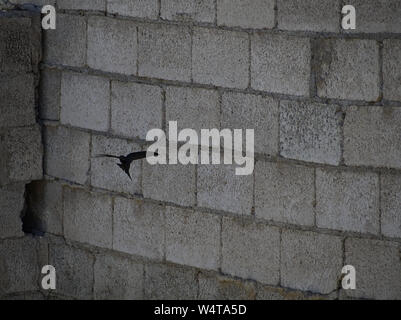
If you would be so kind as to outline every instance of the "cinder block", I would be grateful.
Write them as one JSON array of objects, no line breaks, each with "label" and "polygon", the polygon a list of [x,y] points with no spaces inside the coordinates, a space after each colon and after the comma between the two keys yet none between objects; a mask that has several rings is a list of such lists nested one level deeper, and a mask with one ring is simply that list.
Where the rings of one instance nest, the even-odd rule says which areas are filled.
[{"label": "cinder block", "polygon": [[113,191],[122,192],[132,194],[139,194],[141,191],[141,173],[142,161],[134,161],[131,165],[130,172],[132,179],[132,181],[123,170],[116,165],[120,160],[96,156],[104,154],[118,155],[126,155],[133,152],[141,151],[141,147],[138,145],[125,140],[118,139],[101,136],[92,136],[92,143],[91,170],[91,185],[95,187],[101,188]]},{"label": "cinder block", "polygon": [[115,198],[114,203],[113,226],[114,231],[113,236],[113,249],[127,253],[143,256],[154,259],[162,260],[164,252],[164,232],[165,225],[164,214],[165,208],[162,206],[143,202],[142,200],[130,200],[122,198]]},{"label": "cinder block", "polygon": [[286,289],[278,287],[267,286],[263,286],[259,285],[258,287],[256,299],[259,300],[335,300],[337,295],[336,292],[328,295],[322,295],[314,294],[307,292]]},{"label": "cinder block", "polygon": [[275,23],[275,0],[217,0],[217,21],[218,25],[223,25],[232,27],[253,28],[266,28],[270,29],[274,27]]},{"label": "cinder block", "polygon": [[34,220],[37,224],[35,227],[44,232],[58,235],[63,235],[63,211],[62,184],[54,181],[49,181],[43,180],[33,182],[27,186],[28,203],[29,213],[34,216]]},{"label": "cinder block", "polygon": [[221,128],[242,129],[245,140],[245,129],[254,129],[255,143],[255,152],[271,155],[277,155],[278,151],[278,120],[279,116],[278,101],[271,98],[254,95],[230,92],[231,93],[224,93],[222,97],[222,111]]},{"label": "cinder block", "polygon": [[148,131],[155,128],[162,128],[162,91],[160,87],[134,83],[127,83],[116,81],[112,81],[111,119],[111,129],[115,134],[131,137],[138,137],[144,140]]},{"label": "cinder block", "polygon": [[[36,5],[37,6],[43,6],[49,4],[54,6],[56,2],[56,0],[29,0],[29,2],[26,0],[13,0],[12,2],[15,4],[27,4],[27,3]],[[60,0],[63,1],[67,1],[65,0]]]},{"label": "cinder block", "polygon": [[132,75],[136,74],[137,68],[137,27],[134,22],[126,20],[118,20],[111,18],[95,16],[89,18],[88,23],[88,48],[87,59],[89,68],[97,69],[108,72],[112,72]]},{"label": "cinder block", "polygon": [[53,300],[70,301],[77,300],[77,299],[63,295],[59,294],[50,294],[47,299],[48,300]]},{"label": "cinder block", "polygon": [[144,266],[129,259],[109,254],[105,254],[96,256],[96,261],[94,267],[95,280],[94,283],[94,298],[98,300],[124,300],[143,299]]},{"label": "cinder block", "polygon": [[252,279],[265,284],[277,285],[279,281],[280,257],[280,232],[278,228],[252,222],[242,222],[237,219],[229,217],[224,217],[222,225],[222,272],[226,273],[246,279]]},{"label": "cinder block", "polygon": [[166,212],[166,260],[176,263],[206,269],[216,270],[219,268],[221,219],[215,215],[177,208],[171,207],[167,207]]},{"label": "cinder block", "polygon": [[190,29],[185,26],[165,25],[159,24],[151,25],[147,24],[138,26],[138,72],[139,76],[158,78],[168,80],[191,81],[191,36]]},{"label": "cinder block", "polygon": [[0,73],[5,73],[9,74],[14,73],[23,73],[28,72],[32,69],[31,60],[31,44],[34,38],[31,35],[29,31],[31,27],[32,19],[27,17],[8,17],[3,15],[0,19]]},{"label": "cinder block", "polygon": [[196,187],[195,182],[195,166],[190,164],[186,165],[178,164],[174,165],[170,164],[162,165],[159,164],[155,165],[151,165],[146,161],[144,161],[142,186],[143,188],[143,194],[145,198],[150,198],[156,200],[170,202],[185,206],[191,206],[195,204],[195,191]]},{"label": "cinder block", "polygon": [[337,289],[337,285],[338,281],[341,277],[342,259],[342,237],[292,230],[283,230],[281,238],[281,285],[285,287],[318,293],[327,294]]},{"label": "cinder block", "polygon": [[299,31],[330,32],[338,32],[340,25],[340,4],[340,0],[322,0],[318,1],[310,0],[278,0],[277,4],[278,28],[282,30]]},{"label": "cinder block", "polygon": [[347,265],[352,265],[356,271],[356,290],[344,290],[344,294],[349,297],[357,298],[378,299],[401,299],[401,273],[400,246],[396,243],[364,239],[358,239],[348,238],[345,243],[345,260]]},{"label": "cinder block", "polygon": [[0,238],[17,237],[23,236],[22,227],[21,214],[24,207],[25,199],[24,195],[25,191],[25,184],[16,184],[10,185],[0,188]]},{"label": "cinder block", "polygon": [[316,223],[318,227],[341,230],[377,234],[379,233],[379,181],[377,173],[365,172],[355,172],[336,170],[332,170],[316,169]]},{"label": "cinder block", "polygon": [[261,161],[257,161],[255,171],[255,212],[256,216],[264,219],[300,225],[314,225],[314,196],[315,192],[314,183],[314,169],[298,165],[291,165]]},{"label": "cinder block", "polygon": [[39,286],[38,280],[40,275],[38,268],[37,242],[33,238],[29,237],[18,239],[0,241],[0,268],[0,295],[12,293],[31,291],[38,290]]},{"label": "cinder block", "polygon": [[355,6],[357,16],[356,23],[356,30],[349,30],[345,31],[348,32],[385,33],[401,33],[401,3],[397,0],[351,0],[346,3]]},{"label": "cinder block", "polygon": [[105,1],[107,0],[84,0],[86,1],[78,0],[58,0],[57,3],[58,9],[82,10],[90,10],[105,11]]},{"label": "cinder block", "polygon": [[107,131],[109,127],[110,89],[110,80],[96,76],[91,76],[75,73],[63,73],[61,84],[61,112],[60,117],[61,123],[77,127],[101,131]]},{"label": "cinder block", "polygon": [[367,101],[376,101],[380,98],[379,85],[379,47],[377,42],[373,40],[343,39],[320,39],[315,44],[315,59],[313,68],[316,76],[317,93],[319,97],[338,99],[364,100]]},{"label": "cinder block", "polygon": [[163,300],[167,299],[174,300],[191,300],[196,299],[198,286],[195,271],[191,269],[169,265],[155,264],[149,264],[145,266],[145,299],[152,300]]},{"label": "cinder block", "polygon": [[195,82],[220,86],[227,87],[231,87],[245,89],[248,85],[249,79],[249,43],[248,34],[241,32],[236,32],[219,30],[215,30],[203,28],[195,28],[193,38],[193,57],[192,61],[193,75],[193,79]]},{"label": "cinder block", "polygon": [[8,295],[6,296],[0,297],[0,300],[8,300],[6,301],[12,300],[10,301],[19,300],[26,300],[30,301],[32,300],[36,301],[43,300],[47,300],[47,298],[42,292],[38,291],[33,291],[35,292],[26,292]]},{"label": "cinder block", "polygon": [[204,300],[254,300],[256,295],[255,283],[247,281],[243,281],[237,280],[231,278],[218,275],[210,275],[206,273],[200,273],[198,277],[199,285],[199,293],[197,299]]},{"label": "cinder block", "polygon": [[383,77],[384,85],[383,83],[384,98],[388,100],[394,100],[401,101],[401,40],[392,39],[392,40],[384,40],[383,59]]},{"label": "cinder block", "polygon": [[44,34],[44,61],[48,63],[65,65],[77,67],[81,67],[85,65],[86,61],[86,45],[87,31],[86,19],[84,16],[60,14],[57,14],[56,29],[54,30],[47,30]]},{"label": "cinder block", "polygon": [[2,156],[0,162],[0,186],[12,182],[38,180],[42,178],[43,174],[42,161],[43,151],[41,134],[39,126],[35,126],[31,127],[17,128],[0,133],[0,148]]},{"label": "cinder block", "polygon": [[86,251],[81,249],[63,244],[55,244],[51,243],[49,247],[49,254],[50,264],[55,267],[57,274],[57,288],[54,293],[77,299],[93,299],[94,259],[93,255]]},{"label": "cinder block", "polygon": [[283,35],[261,34],[256,34],[251,37],[251,84],[254,89],[284,94],[309,96],[309,90],[311,49],[310,40],[306,38],[298,38]]},{"label": "cinder block", "polygon": [[208,165],[201,165],[198,167],[197,192],[198,206],[227,211],[244,215],[251,215],[253,192],[253,175],[235,175],[235,169],[238,165],[226,165],[222,164],[218,165],[210,164]]},{"label": "cinder block", "polygon": [[280,155],[287,158],[305,161],[335,165],[339,165],[342,154],[341,148],[342,138],[342,125],[343,121],[341,108],[337,106],[293,101],[280,101]]},{"label": "cinder block", "polygon": [[365,106],[361,107],[354,107],[347,109],[344,127],[344,158],[347,165],[388,167],[395,168],[401,168],[401,141],[400,137],[401,131],[400,123],[401,119],[401,111],[399,108],[385,107],[372,107]]},{"label": "cinder block", "polygon": [[220,116],[219,97],[217,91],[197,88],[189,88],[169,87],[166,91],[166,115],[167,129],[169,121],[177,121],[178,131],[186,128],[190,128],[196,131],[199,137],[201,129],[205,129],[220,128]]},{"label": "cinder block", "polygon": [[105,248],[112,248],[112,200],[110,196],[101,194],[90,193],[80,189],[73,189],[65,187],[63,200],[64,216],[64,229],[65,237],[72,240]]},{"label": "cinder block", "polygon": [[381,230],[382,234],[386,236],[393,237],[401,238],[401,175],[397,174],[382,174],[381,177]]},{"label": "cinder block", "polygon": [[44,161],[46,174],[63,179],[76,182],[83,185],[86,182],[89,168],[89,150],[90,136],[88,133],[63,127],[52,127],[50,126],[45,128],[44,132],[45,142],[45,154]]},{"label": "cinder block", "polygon": [[195,0],[161,0],[161,18],[166,20],[183,21],[193,21],[209,23],[213,23],[215,20],[215,0],[201,0],[203,1]]},{"label": "cinder block", "polygon": [[0,128],[7,127],[27,126],[36,123],[35,114],[35,95],[34,78],[32,74],[24,74],[26,75],[1,76],[0,83],[2,90],[0,90],[0,102],[1,100],[0,109],[1,115],[0,124]]},{"label": "cinder block", "polygon": [[59,120],[60,116],[60,107],[61,85],[61,72],[57,70],[49,69],[45,69],[41,71],[40,82],[40,103],[39,114],[41,119],[52,120]]},{"label": "cinder block", "polygon": [[107,0],[107,12],[112,14],[116,14],[124,16],[129,16],[142,18],[157,19],[159,14],[158,4],[158,0]]}]

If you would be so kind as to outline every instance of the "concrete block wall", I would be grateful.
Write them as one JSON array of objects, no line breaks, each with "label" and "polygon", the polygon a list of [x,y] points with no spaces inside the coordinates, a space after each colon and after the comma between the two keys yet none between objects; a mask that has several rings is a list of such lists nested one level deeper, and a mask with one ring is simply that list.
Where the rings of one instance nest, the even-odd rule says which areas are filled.
[{"label": "concrete block wall", "polygon": [[[49,297],[71,299],[132,298],[305,299],[401,298],[401,173],[400,169],[401,47],[401,6],[397,0],[388,0],[386,5],[376,1],[352,1],[357,10],[357,30],[341,30],[341,1],[237,0],[182,1],[178,0],[127,1],[119,0],[65,1],[57,0],[57,29],[43,32],[44,57],[41,66],[40,117],[43,122],[45,179],[30,186],[30,206],[46,233],[49,260],[58,272],[58,289]],[[256,165],[252,176],[236,176],[232,166],[194,165],[150,165],[144,161],[132,164],[132,183],[110,159],[93,158],[98,153],[125,153],[146,149],[145,134],[151,128],[166,129],[169,120],[177,120],[180,128],[255,128]],[[357,271],[357,290],[341,290],[341,267],[351,263]]]},{"label": "concrete block wall", "polygon": [[25,234],[23,230],[23,219],[26,212],[27,196],[26,187],[32,180],[43,180],[43,170],[42,166],[43,150],[40,125],[37,124],[39,73],[38,65],[41,58],[41,42],[40,15],[34,13],[11,11],[6,12],[0,11],[0,155],[0,284],[0,299],[18,298],[23,299],[39,299],[44,297],[39,291],[40,266],[46,251],[41,240]]}]

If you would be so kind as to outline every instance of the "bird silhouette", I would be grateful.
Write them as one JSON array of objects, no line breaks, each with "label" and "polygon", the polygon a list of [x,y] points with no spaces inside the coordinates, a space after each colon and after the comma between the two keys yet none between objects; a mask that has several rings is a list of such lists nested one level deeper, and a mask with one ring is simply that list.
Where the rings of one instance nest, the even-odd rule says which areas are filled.
[{"label": "bird silhouette", "polygon": [[[120,160],[120,163],[116,163],[129,177],[132,181],[132,178],[130,174],[130,167],[132,162],[136,160],[144,159],[147,155],[147,151],[139,151],[141,152],[137,152],[131,153],[125,156],[123,155],[118,156],[116,155],[104,154],[100,154],[95,156],[96,158],[103,157],[111,158],[115,158]],[[153,156],[158,156],[158,154],[154,152]]]}]

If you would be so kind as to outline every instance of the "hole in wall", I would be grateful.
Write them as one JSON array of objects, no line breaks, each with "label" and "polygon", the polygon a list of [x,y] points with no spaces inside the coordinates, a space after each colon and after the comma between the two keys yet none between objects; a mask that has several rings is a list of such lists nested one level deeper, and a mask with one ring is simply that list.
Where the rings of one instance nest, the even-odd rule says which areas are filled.
[{"label": "hole in wall", "polygon": [[25,192],[24,196],[25,200],[23,209],[21,213],[22,226],[22,230],[25,234],[29,234],[35,236],[43,236],[45,232],[40,218],[33,208],[33,197],[35,190],[33,181],[25,186]]}]

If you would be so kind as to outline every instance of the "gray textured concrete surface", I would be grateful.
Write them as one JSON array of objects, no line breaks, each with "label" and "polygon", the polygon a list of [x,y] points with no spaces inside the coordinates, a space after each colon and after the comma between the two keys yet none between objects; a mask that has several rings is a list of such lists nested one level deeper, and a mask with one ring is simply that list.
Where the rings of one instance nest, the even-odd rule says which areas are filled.
[{"label": "gray textured concrete surface", "polygon": [[194,270],[186,268],[178,268],[167,265],[157,264],[149,264],[145,266],[145,298],[153,300],[164,299],[173,299],[184,300],[195,299],[197,295],[196,275]]},{"label": "gray textured concrete surface", "polygon": [[144,160],[143,167],[143,180],[142,184],[144,197],[160,201],[171,202],[180,205],[187,206],[191,206],[195,204],[196,198],[195,190],[196,188],[195,184],[196,178],[195,165],[190,164],[188,165],[177,164],[173,165],[151,165]]},{"label": "gray textured concrete surface", "polygon": [[40,127],[36,125],[31,127],[13,128],[0,133],[0,150],[2,150],[2,158],[1,162],[5,164],[0,168],[0,185],[4,185],[12,182],[37,180],[42,178],[43,174],[42,162],[43,150]]},{"label": "gray textured concrete surface", "polygon": [[284,30],[308,31],[323,32],[338,32],[340,25],[340,11],[338,11],[340,0],[323,0],[319,1],[311,0],[277,0],[277,12],[278,28]]},{"label": "gray textured concrete surface", "polygon": [[78,67],[86,65],[86,53],[87,23],[85,18],[86,17],[60,14],[57,17],[57,30],[50,30],[44,34],[44,61],[56,64],[60,64]]},{"label": "gray textured concrete surface", "polygon": [[275,0],[217,0],[217,24],[227,26],[236,26],[244,28],[273,28],[275,24],[275,14],[274,10],[275,4]]},{"label": "gray textured concrete surface", "polygon": [[33,291],[38,289],[39,271],[39,263],[37,251],[37,243],[32,238],[26,237],[27,238],[13,239],[9,239],[0,241],[0,257],[8,257],[0,259],[0,269],[2,272],[0,279],[0,294],[3,295],[9,293],[18,292]]},{"label": "gray textured concrete surface", "polygon": [[210,275],[206,273],[199,274],[199,293],[198,298],[208,300],[251,300],[255,299],[256,294],[256,290],[254,282],[245,282],[237,280],[234,280],[228,277],[220,276]]},{"label": "gray textured concrete surface", "polygon": [[283,286],[308,291],[326,294],[330,293],[336,290],[338,281],[341,275],[342,261],[342,240],[340,237],[300,231],[284,230],[281,237],[281,279]]},{"label": "gray textured concrete surface", "polygon": [[311,55],[310,46],[310,40],[306,38],[289,37],[285,35],[265,34],[254,34],[251,39],[251,85],[254,89],[277,93],[304,96],[309,96],[310,64],[310,59]]},{"label": "gray textured concrete surface", "polygon": [[235,218],[228,218],[223,218],[222,227],[222,272],[246,279],[253,279],[265,284],[277,285],[279,283],[280,257],[280,232],[278,228],[266,226],[262,224],[243,222]]},{"label": "gray textured concrete surface", "polygon": [[155,128],[162,128],[163,110],[162,91],[160,87],[140,84],[119,82],[114,80],[111,85],[111,131],[116,134],[132,138],[138,138],[145,139],[148,131]]},{"label": "gray textured concrete surface", "polygon": [[312,162],[336,165],[340,164],[342,153],[341,147],[342,141],[342,113],[340,106],[331,105],[302,103],[294,101],[281,101],[280,106],[280,155],[286,158]]},{"label": "gray textured concrete surface", "polygon": [[401,25],[401,3],[396,0],[352,0],[347,3],[353,5],[358,13],[357,29],[351,32],[382,33],[399,33]]},{"label": "gray textured concrete surface", "polygon": [[90,68],[102,70],[108,72],[112,72],[132,75],[137,73],[137,56],[138,52],[137,43],[137,26],[133,23],[129,21],[125,21],[102,17],[89,17],[88,22],[87,63]]},{"label": "gray textured concrete surface", "polygon": [[44,169],[46,174],[67,180],[74,181],[81,184],[84,184],[88,178],[89,159],[90,136],[88,133],[74,129],[70,129],[63,127],[57,127],[49,126],[44,129],[44,143],[45,147],[44,162]]},{"label": "gray textured concrete surface", "polygon": [[144,280],[143,278],[144,268],[143,264],[134,261],[124,257],[120,257],[111,255],[104,254],[96,256],[96,259],[94,267],[94,299],[101,300],[118,300],[125,299],[123,300],[143,299],[144,293]]},{"label": "gray textured concrete surface", "polygon": [[352,107],[347,110],[345,119],[344,130],[344,157],[346,165],[357,165],[378,167],[401,168],[401,140],[399,139],[401,127],[399,126],[401,119],[401,112],[399,108],[384,107]]},{"label": "gray textured concrete surface", "polygon": [[42,165],[43,151],[41,128],[36,122],[37,106],[36,102],[39,76],[38,71],[38,64],[42,53],[41,46],[40,15],[27,12],[1,11],[0,16],[0,145],[0,292],[0,299],[33,299],[38,297],[33,292],[38,292],[39,266],[44,261],[42,248],[40,241],[29,236],[24,236],[24,231],[26,227],[27,201],[27,185],[33,180],[39,180],[43,178],[43,169]]},{"label": "gray textured concrete surface", "polygon": [[267,97],[238,93],[233,93],[224,93],[222,97],[221,125],[221,129],[229,128],[230,129],[242,129],[244,133],[246,129],[253,129],[255,136],[255,152],[271,155],[277,155],[278,151],[278,123],[279,118],[278,101]]},{"label": "gray textured concrete surface", "polygon": [[197,182],[197,199],[199,207],[204,207],[236,213],[242,215],[250,215],[252,206],[253,183],[253,179],[252,175],[242,176],[235,175],[235,165],[227,165],[223,164],[217,165],[210,164],[208,165],[198,165]]},{"label": "gray textured concrete surface", "polygon": [[112,200],[106,195],[101,195],[89,193],[83,190],[66,188],[64,191],[63,204],[65,216],[63,223],[64,225],[64,232],[67,238],[75,241],[94,245],[99,247],[112,248],[112,211]]},{"label": "gray textured concrete surface", "polygon": [[63,124],[80,128],[89,129],[100,131],[106,131],[109,129],[110,103],[110,83],[106,78],[92,76],[88,76],[76,73],[63,73],[61,81],[60,122]]},{"label": "gray textured concrete surface", "polygon": [[52,120],[60,120],[60,106],[61,84],[61,72],[57,70],[45,70],[41,72],[40,87],[40,102],[39,100],[40,108],[40,115],[41,119]]},{"label": "gray textured concrete surface", "polygon": [[105,9],[105,4],[107,0],[87,0],[83,1],[77,0],[58,0],[57,3],[59,9],[81,10],[95,10],[104,11]]},{"label": "gray textured concrete surface", "polygon": [[373,40],[345,39],[318,39],[315,48],[316,55],[314,67],[316,71],[317,94],[321,97],[336,99],[346,99],[355,100],[376,101],[380,99],[380,82],[379,50],[379,46],[377,42]]},{"label": "gray textured concrete surface", "polygon": [[69,246],[65,244],[56,242],[49,245],[49,263],[57,269],[57,293],[71,298],[82,299],[93,299],[93,283],[94,279],[93,275],[94,261],[94,255],[85,250]]},{"label": "gray textured concrete surface", "polygon": [[139,200],[130,200],[122,198],[116,198],[114,201],[113,226],[113,249],[124,252],[161,260],[164,256],[165,222],[165,208],[158,205],[145,203]]},{"label": "gray textured concrete surface", "polygon": [[177,121],[177,125],[178,131],[188,128],[193,129],[197,132],[199,137],[201,128],[220,128],[219,96],[217,91],[198,88],[186,88],[168,87],[166,91],[166,128],[169,128],[168,121]]},{"label": "gray textured concrete surface", "polygon": [[401,217],[400,213],[401,203],[401,176],[398,174],[383,174],[381,177],[381,231],[383,235],[390,237],[394,237],[401,238]]},{"label": "gray textured concrete surface", "polygon": [[301,225],[308,225],[310,226],[314,224],[314,196],[315,192],[314,179],[314,169],[302,166],[298,166],[260,161],[258,161],[255,168],[255,213],[256,217],[264,219]]},{"label": "gray textured concrete surface", "polygon": [[0,188],[0,213],[1,211],[0,220],[0,239],[4,238],[15,237],[19,237],[23,235],[22,228],[21,214],[23,210],[25,200],[24,196],[25,190],[25,183],[17,183],[9,186]]},{"label": "gray textured concrete surface", "polygon": [[317,169],[316,174],[316,222],[317,226],[324,228],[336,229],[344,231],[354,231],[366,233],[379,234],[379,179],[377,173],[350,172],[334,170],[327,170]]},{"label": "gray textured concrete surface", "polygon": [[[0,267],[0,299],[401,299],[400,264],[401,215],[400,144],[400,3],[395,0],[352,0],[357,10],[357,30],[341,30],[341,1],[283,0],[232,1],[220,0],[131,0],[51,1],[32,0],[36,5],[55,4],[57,9],[57,30],[40,30],[40,16],[23,10],[0,12]],[[250,176],[235,176],[235,165],[149,165],[144,159],[131,165],[132,182],[116,165],[117,159],[95,157],[101,153],[122,154],[147,149],[146,134],[152,128],[168,129],[168,121],[178,121],[178,128],[255,129],[256,167]],[[57,269],[57,289],[50,294],[40,289],[40,266],[52,263]],[[355,266],[357,290],[341,290],[341,269],[345,263]],[[44,236],[24,235],[29,218]]]},{"label": "gray textured concrete surface", "polygon": [[34,88],[34,78],[32,74],[19,74],[15,75],[6,75],[0,79],[0,85],[2,89],[0,93],[1,106],[2,116],[0,120],[0,127],[12,127],[32,125],[36,122],[34,104],[35,95]]},{"label": "gray textured concrete surface", "polygon": [[401,291],[401,280],[400,276],[401,270],[401,264],[399,256],[400,249],[399,244],[367,239],[356,239],[348,238],[345,243],[345,262],[355,267],[358,271],[357,275],[358,286],[356,290],[345,292],[346,296],[359,298],[364,297],[372,299],[399,299]]},{"label": "gray textured concrete surface", "polygon": [[191,35],[190,30],[187,26],[165,25],[138,25],[138,75],[146,77],[161,78],[159,79],[189,81],[191,78]]},{"label": "gray textured concrete surface", "polygon": [[[0,69],[1,73],[6,73],[10,74],[15,73],[23,73],[31,71],[32,67],[31,54],[31,44],[34,50],[35,42],[33,35],[30,33],[30,29],[32,20],[28,17],[10,17],[2,16],[0,19],[1,32],[0,33]],[[40,42],[35,44],[38,45],[40,50]],[[36,28],[36,26],[32,26],[32,30]]]},{"label": "gray textured concrete surface", "polygon": [[401,101],[401,59],[400,55],[401,47],[401,40],[392,39],[394,40],[386,40],[382,43],[384,43],[383,56],[383,78],[384,82],[383,86],[384,96],[385,99],[392,100]]},{"label": "gray textured concrete surface", "polygon": [[158,0],[107,0],[107,12],[113,14],[117,14],[125,16],[129,16],[141,18],[157,19],[159,11],[158,6]]},{"label": "gray textured concrete surface", "polygon": [[176,263],[206,269],[216,270],[219,268],[221,219],[216,216],[208,215],[190,210],[177,209],[172,207],[167,207],[165,215],[166,227],[166,260]]},{"label": "gray textured concrete surface", "polygon": [[213,23],[215,19],[215,0],[160,0],[160,16],[162,19],[176,21],[195,21],[209,23]]},{"label": "gray textured concrete surface", "polygon": [[192,69],[194,82],[229,87],[247,88],[248,83],[248,38],[247,33],[206,29],[200,28],[195,28],[193,39],[193,48]]}]

